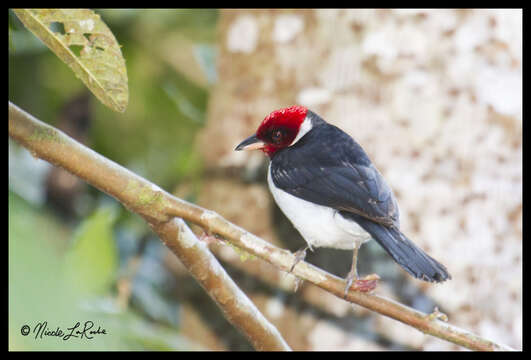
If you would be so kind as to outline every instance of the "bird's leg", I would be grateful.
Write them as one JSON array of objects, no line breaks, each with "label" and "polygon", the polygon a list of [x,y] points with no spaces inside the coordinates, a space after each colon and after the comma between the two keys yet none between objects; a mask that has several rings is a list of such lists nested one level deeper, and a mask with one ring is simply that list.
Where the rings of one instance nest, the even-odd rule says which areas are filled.
[{"label": "bird's leg", "polygon": [[[291,273],[298,262],[305,259],[306,255],[306,252],[308,248],[313,251],[313,248],[308,243],[308,245],[300,249],[294,253],[295,257],[295,260],[289,271]],[[300,287],[303,281],[303,280],[297,277],[295,283],[294,292],[298,292],[297,291]]]},{"label": "bird's leg", "polygon": [[351,268],[345,280],[346,281],[345,294],[345,296],[348,292],[353,282],[353,281],[358,279],[357,266],[357,257],[359,249],[359,244],[356,244],[353,251],[353,258]]},{"label": "bird's leg", "polygon": [[354,290],[364,292],[369,292],[375,289],[379,279],[379,275],[373,274],[369,275],[362,279],[358,279],[357,266],[357,259],[359,248],[361,244],[356,243],[353,253],[353,259],[351,269],[347,276],[345,280],[346,284],[344,295],[346,296],[350,288],[354,284]]},{"label": "bird's leg", "polygon": [[313,252],[313,250],[310,245],[308,245],[303,248],[300,249],[294,253],[295,257],[295,260],[289,271],[291,273],[298,262],[305,259],[306,255],[306,252],[309,247]]}]

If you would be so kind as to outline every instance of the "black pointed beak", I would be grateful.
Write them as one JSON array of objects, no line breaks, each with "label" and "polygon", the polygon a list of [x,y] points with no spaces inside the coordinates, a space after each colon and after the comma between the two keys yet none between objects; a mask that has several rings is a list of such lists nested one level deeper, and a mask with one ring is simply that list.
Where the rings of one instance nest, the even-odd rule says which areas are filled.
[{"label": "black pointed beak", "polygon": [[266,145],[261,140],[256,137],[256,135],[252,135],[246,139],[241,142],[235,149],[235,151],[246,150],[252,150],[261,149]]}]

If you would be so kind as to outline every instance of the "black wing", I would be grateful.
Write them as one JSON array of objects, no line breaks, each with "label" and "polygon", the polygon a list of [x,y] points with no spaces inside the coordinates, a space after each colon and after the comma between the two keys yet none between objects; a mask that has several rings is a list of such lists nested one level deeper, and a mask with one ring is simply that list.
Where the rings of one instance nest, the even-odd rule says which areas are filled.
[{"label": "black wing", "polygon": [[350,212],[384,225],[399,227],[399,210],[395,199],[391,190],[359,144],[354,141],[351,137],[338,128],[325,122],[321,122],[291,147],[278,151],[274,156],[271,163],[271,174],[274,184],[281,189],[295,196],[324,206],[328,206],[340,211]]}]

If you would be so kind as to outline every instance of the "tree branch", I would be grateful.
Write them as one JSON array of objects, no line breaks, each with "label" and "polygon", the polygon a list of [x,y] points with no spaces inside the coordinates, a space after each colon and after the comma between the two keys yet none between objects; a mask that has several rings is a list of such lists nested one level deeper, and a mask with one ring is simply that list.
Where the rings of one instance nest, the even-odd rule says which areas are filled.
[{"label": "tree branch", "polygon": [[237,286],[204,243],[199,240],[182,219],[175,218],[169,221],[152,225],[152,229],[156,232],[167,247],[178,256],[181,261],[193,276],[202,286],[211,298],[213,298],[223,311],[225,317],[243,333],[247,336],[256,350],[291,350],[276,328],[271,324],[267,320],[250,300]]},{"label": "tree branch", "polygon": [[[183,262],[201,283],[201,275],[192,269],[201,263],[195,263],[197,257],[181,255],[186,248],[186,238],[176,236],[189,231],[178,231],[180,221],[170,221],[173,217],[181,218],[199,225],[209,232],[219,235],[232,244],[272,264],[281,270],[288,271],[293,263],[295,257],[291,252],[276,247],[228,221],[214,212],[177,198],[137,175],[78,143],[60,131],[39,121],[9,102],[9,134],[36,156],[62,167],[83,179],[104,192],[114,197],[129,209],[145,218],[168,246]],[[423,313],[381,296],[353,291],[344,296],[344,280],[339,278],[301,260],[293,271],[294,275],[312,283],[339,297],[414,327],[423,332],[474,350],[514,350],[509,347],[493,342],[451,325],[433,316]],[[240,317],[231,317],[232,313],[225,307],[226,303],[218,302],[225,314],[229,314],[229,320],[239,323]],[[207,290],[212,285],[214,277],[202,284]],[[238,328],[248,331],[241,323]],[[213,256],[209,253],[200,256]],[[194,249],[203,249],[200,245]]]},{"label": "tree branch", "polygon": [[264,317],[249,298],[237,286],[209,250],[204,243],[198,240],[183,220],[164,214],[163,210],[169,194],[163,192],[160,188],[84,146],[60,131],[41,122],[9,102],[9,135],[30,150],[33,155],[63,167],[103,191],[113,196],[127,207],[144,218],[165,244],[180,260],[221,309],[225,317],[245,335],[257,350],[268,350],[272,351],[291,350],[276,328]]}]

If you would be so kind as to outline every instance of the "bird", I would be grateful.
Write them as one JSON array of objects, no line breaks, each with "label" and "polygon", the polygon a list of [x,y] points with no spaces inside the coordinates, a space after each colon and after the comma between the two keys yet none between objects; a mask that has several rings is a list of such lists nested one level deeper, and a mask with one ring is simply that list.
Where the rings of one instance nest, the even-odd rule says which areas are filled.
[{"label": "bird", "polygon": [[372,291],[376,286],[363,286],[368,279],[378,279],[378,275],[359,278],[357,271],[358,250],[363,243],[373,239],[408,273],[418,279],[430,282],[443,282],[452,278],[446,267],[423,251],[400,230],[399,207],[392,190],[363,149],[352,137],[339,128],[327,122],[319,115],[303,106],[296,105],[274,111],[265,117],[254,133],[236,146],[235,150],[262,150],[270,159],[267,175],[267,183],[275,202],[305,240],[306,246],[295,253],[295,260],[289,272],[306,256],[306,250],[322,247],[354,251],[351,268],[345,279],[345,296],[355,282],[355,289],[361,291]]}]

